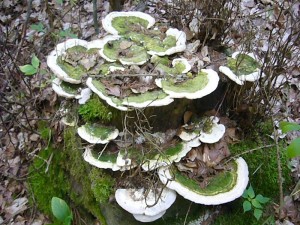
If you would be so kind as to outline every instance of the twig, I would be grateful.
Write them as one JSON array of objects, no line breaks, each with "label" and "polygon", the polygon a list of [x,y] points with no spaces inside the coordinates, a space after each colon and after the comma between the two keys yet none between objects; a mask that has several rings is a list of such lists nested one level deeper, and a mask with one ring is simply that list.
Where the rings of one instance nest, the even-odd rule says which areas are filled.
[{"label": "twig", "polygon": [[28,4],[26,18],[22,28],[22,33],[21,40],[18,46],[17,53],[16,51],[15,56],[14,63],[15,63],[17,59],[21,49],[24,42],[25,37],[26,33],[27,27],[29,20],[32,8],[32,0],[28,0]]},{"label": "twig", "polygon": [[187,212],[185,216],[184,224],[182,225],[185,225],[187,220],[188,215],[190,211],[191,206],[193,202],[190,202],[190,204]]}]

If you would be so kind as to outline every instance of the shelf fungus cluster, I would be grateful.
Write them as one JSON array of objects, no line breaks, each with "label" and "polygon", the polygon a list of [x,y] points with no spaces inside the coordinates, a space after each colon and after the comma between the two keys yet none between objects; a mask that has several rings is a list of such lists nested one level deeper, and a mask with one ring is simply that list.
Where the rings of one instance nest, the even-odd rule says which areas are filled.
[{"label": "shelf fungus cluster", "polygon": [[240,85],[243,85],[246,81],[250,82],[254,82],[265,76],[263,72],[260,70],[260,66],[259,62],[253,53],[239,52],[234,52],[231,57],[230,56],[227,60],[227,65],[218,67],[220,72],[221,72],[234,82]]},{"label": "shelf fungus cluster", "polygon": [[[228,163],[223,163],[224,159],[229,156],[229,151],[222,140],[226,130],[217,117],[205,117],[192,120],[178,129],[167,128],[163,131],[157,132],[151,131],[151,124],[147,130],[141,123],[147,124],[147,118],[136,117],[132,121],[132,126],[127,129],[124,114],[148,108],[155,109],[168,106],[181,99],[199,99],[213,92],[218,86],[219,78],[218,73],[211,69],[202,69],[196,72],[184,57],[179,54],[186,49],[186,36],[184,32],[155,23],[154,18],[147,14],[140,12],[112,12],[102,20],[103,28],[109,33],[101,39],[88,42],[80,39],[70,39],[57,45],[47,58],[47,64],[56,77],[52,82],[53,90],[59,95],[68,99],[78,99],[80,104],[87,104],[91,96],[98,98],[106,106],[116,112],[121,119],[119,129],[114,127],[116,123],[98,120],[85,121],[79,120],[76,125],[78,135],[87,143],[83,157],[85,161],[98,168],[125,171],[132,169],[157,172],[160,180],[156,186],[118,188],[115,194],[116,200],[119,205],[130,213],[138,220],[144,222],[151,222],[163,216],[176,199],[176,192],[189,200],[202,204],[221,204],[233,200],[241,195],[248,182],[248,172],[247,165],[243,159],[239,158]],[[246,74],[239,81],[250,80],[255,74],[245,68]],[[247,61],[252,61],[252,56],[246,55]],[[166,110],[166,114],[171,113],[172,109]],[[226,70],[220,68],[220,71],[226,74]],[[232,59],[240,60],[238,56]],[[235,63],[229,60],[230,65]]]}]

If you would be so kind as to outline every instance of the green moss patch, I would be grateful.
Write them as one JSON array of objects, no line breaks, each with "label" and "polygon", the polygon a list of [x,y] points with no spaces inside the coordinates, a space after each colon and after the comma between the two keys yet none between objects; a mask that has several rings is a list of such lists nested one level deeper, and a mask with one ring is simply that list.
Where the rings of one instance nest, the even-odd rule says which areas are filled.
[{"label": "green moss patch", "polygon": [[107,106],[103,104],[99,97],[94,94],[85,104],[81,105],[78,111],[79,113],[83,118],[86,122],[91,122],[96,120],[100,120],[100,121],[105,123],[111,121],[112,117],[113,117],[112,113]]},{"label": "green moss patch", "polygon": [[227,64],[230,69],[237,75],[247,75],[257,71],[257,68],[259,68],[259,64],[256,60],[249,56],[245,54],[239,54],[236,59],[230,58],[227,59]]},{"label": "green moss patch", "polygon": [[96,159],[102,162],[107,162],[116,163],[117,158],[118,154],[116,153],[112,153],[107,151],[103,151],[101,155],[100,156],[100,151],[101,153],[102,149],[98,151],[99,150],[93,149],[92,152],[92,156]]}]

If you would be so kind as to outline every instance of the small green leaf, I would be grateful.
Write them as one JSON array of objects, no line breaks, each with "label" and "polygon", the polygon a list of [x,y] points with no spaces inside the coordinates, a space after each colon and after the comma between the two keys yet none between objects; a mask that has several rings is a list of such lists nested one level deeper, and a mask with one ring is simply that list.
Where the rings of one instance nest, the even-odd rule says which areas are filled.
[{"label": "small green leaf", "polygon": [[256,199],[252,199],[251,201],[252,205],[256,208],[262,208],[262,206],[258,200]]},{"label": "small green leaf", "polygon": [[248,189],[247,190],[248,196],[253,199],[255,196],[254,190],[253,189],[251,185],[250,185]]},{"label": "small green leaf", "polygon": [[258,209],[255,209],[254,211],[254,215],[257,220],[259,220],[261,218],[262,214],[262,210]]},{"label": "small green leaf", "polygon": [[20,66],[19,67],[19,68],[21,71],[22,72],[26,75],[32,75],[36,73],[37,71],[37,69],[31,65],[27,64],[26,65]]},{"label": "small green leaf", "polygon": [[31,29],[36,31],[39,32],[45,32],[45,30],[43,29],[45,29],[43,24],[41,22],[37,24],[32,24],[30,27]]},{"label": "small green leaf", "polygon": [[57,3],[62,5],[63,4],[63,0],[56,0]]},{"label": "small green leaf", "polygon": [[250,202],[246,200],[243,202],[243,206],[244,212],[250,211],[252,207]]},{"label": "small green leaf", "polygon": [[290,159],[291,158],[295,157],[300,156],[300,137],[299,137],[295,139],[294,139],[287,148],[287,155]]},{"label": "small green leaf", "polygon": [[279,125],[279,126],[283,133],[287,133],[287,132],[300,130],[300,126],[299,124],[285,121],[281,121]]},{"label": "small green leaf", "polygon": [[38,69],[40,62],[38,58],[34,55],[32,58],[31,63],[34,68]]},{"label": "small green leaf", "polygon": [[259,202],[263,204],[268,202],[270,199],[261,195],[262,194],[258,194],[255,199]]},{"label": "small green leaf", "polygon": [[62,199],[55,197],[53,197],[51,201],[51,207],[53,215],[60,221],[63,222],[71,221],[72,219],[72,213],[69,207],[66,202]]}]

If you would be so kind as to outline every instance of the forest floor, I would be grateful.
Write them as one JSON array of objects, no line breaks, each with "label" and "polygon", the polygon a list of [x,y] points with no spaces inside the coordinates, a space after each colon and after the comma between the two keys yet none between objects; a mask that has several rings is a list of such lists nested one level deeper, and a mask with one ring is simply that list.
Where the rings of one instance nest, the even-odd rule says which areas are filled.
[{"label": "forest floor", "polygon": [[[31,175],[28,169],[30,164],[37,154],[47,143],[41,138],[42,134],[37,131],[41,120],[51,122],[55,130],[60,131],[59,123],[56,119],[56,110],[61,101],[51,88],[51,81],[53,77],[46,64],[46,57],[55,47],[59,43],[68,38],[78,38],[86,40],[93,40],[101,37],[105,34],[100,22],[110,11],[109,1],[97,0],[97,14],[99,26],[99,33],[95,29],[93,15],[93,1],[80,0],[62,1],[63,0],[49,1],[31,0],[27,1],[3,0],[0,4],[0,121],[0,174],[0,224],[8,224],[19,225],[28,224],[39,225],[46,224],[48,220],[46,216],[39,212],[35,205],[29,205],[29,199],[34,200],[27,180]],[[240,7],[239,15],[234,18],[241,18],[231,23],[233,28],[228,36],[222,40],[234,49],[238,49],[239,43],[250,37],[245,34],[250,25],[257,27],[251,34],[251,46],[254,42],[256,46],[252,51],[261,52],[261,56],[284,47],[291,49],[289,63],[282,62],[285,66],[281,74],[275,74],[278,78],[277,97],[270,114],[275,119],[287,119],[291,122],[300,123],[300,49],[299,24],[295,22],[300,16],[300,5],[295,1],[291,1],[285,5],[279,0],[264,0],[260,1],[248,0],[239,1]],[[177,22],[186,17],[187,13],[183,11],[184,15],[174,15],[175,10],[165,7],[167,1],[148,1],[137,5],[135,1],[127,0],[122,10],[141,10],[150,14],[160,21],[167,22],[173,19],[173,23],[185,31],[191,43],[195,42],[188,24]],[[26,77],[18,67],[30,63],[34,54],[40,61],[38,73]],[[203,55],[198,59],[207,67],[212,67],[206,45],[213,43],[203,41],[199,51]],[[299,157],[293,160],[293,175],[295,184],[300,180],[300,168]],[[285,215],[279,219],[288,221],[297,220],[300,216]],[[58,132],[55,136],[56,142],[62,142],[64,137]],[[287,141],[292,140],[300,134],[295,132],[288,136]],[[214,30],[212,36],[220,35],[218,30]],[[174,6],[180,2],[186,2],[177,0],[170,5]],[[274,61],[279,62],[280,56],[274,56]],[[270,29],[274,31],[270,39]],[[267,70],[269,65],[264,65]],[[296,206],[291,206],[294,210]],[[285,10],[281,11],[282,6]]]}]

